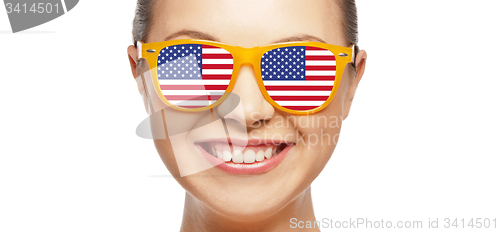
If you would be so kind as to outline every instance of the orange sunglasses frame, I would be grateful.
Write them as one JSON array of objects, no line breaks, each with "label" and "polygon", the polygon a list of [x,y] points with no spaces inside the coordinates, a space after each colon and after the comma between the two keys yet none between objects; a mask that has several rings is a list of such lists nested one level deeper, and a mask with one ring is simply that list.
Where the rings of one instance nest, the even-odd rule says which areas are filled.
[{"label": "orange sunglasses frame", "polygon": [[[274,107],[285,112],[295,114],[311,114],[323,110],[333,99],[339,87],[345,66],[350,62],[354,62],[353,57],[355,44],[350,47],[345,47],[318,42],[301,42],[303,41],[278,43],[268,45],[249,48],[231,45],[213,41],[190,39],[182,39],[180,40],[173,40],[149,43],[138,42],[139,59],[143,58],[148,61],[150,70],[152,71],[153,82],[157,93],[164,103],[173,108],[181,111],[194,112],[209,110],[223,102],[231,92],[236,82],[236,78],[239,72],[241,65],[245,64],[249,64],[253,66],[256,80],[260,90],[265,99]],[[201,44],[214,46],[222,48],[232,54],[233,58],[233,70],[230,82],[225,92],[218,101],[212,104],[204,107],[191,109],[179,107],[169,102],[164,96],[161,90],[158,78],[157,67],[157,60],[159,52],[165,47],[181,44]],[[321,48],[331,51],[335,55],[336,61],[336,72],[334,86],[328,99],[320,106],[314,109],[302,111],[288,109],[277,104],[268,94],[261,76],[261,59],[264,54],[271,50],[289,46],[309,46]]]}]

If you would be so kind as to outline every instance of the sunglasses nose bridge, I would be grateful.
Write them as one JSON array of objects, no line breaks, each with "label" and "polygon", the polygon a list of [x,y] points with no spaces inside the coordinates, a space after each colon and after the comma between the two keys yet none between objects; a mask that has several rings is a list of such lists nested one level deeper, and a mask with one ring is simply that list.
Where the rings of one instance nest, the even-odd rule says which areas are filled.
[{"label": "sunglasses nose bridge", "polygon": [[242,65],[248,65],[254,67],[256,59],[257,61],[258,59],[258,55],[253,48],[249,48],[239,47],[235,57],[235,65],[237,65],[239,69]]}]

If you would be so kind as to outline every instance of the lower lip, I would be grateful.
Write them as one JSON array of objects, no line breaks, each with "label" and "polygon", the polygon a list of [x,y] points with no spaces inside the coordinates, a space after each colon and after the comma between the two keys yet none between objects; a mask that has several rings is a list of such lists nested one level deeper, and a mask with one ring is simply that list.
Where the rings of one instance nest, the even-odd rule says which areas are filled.
[{"label": "lower lip", "polygon": [[225,162],[211,155],[204,150],[201,146],[197,145],[198,148],[206,159],[213,165],[222,170],[228,173],[233,174],[241,174],[245,175],[258,174],[262,174],[268,172],[278,166],[284,159],[292,148],[294,145],[289,145],[278,154],[270,159],[265,159],[260,162],[256,162],[248,164],[242,163],[239,164],[231,162]]}]

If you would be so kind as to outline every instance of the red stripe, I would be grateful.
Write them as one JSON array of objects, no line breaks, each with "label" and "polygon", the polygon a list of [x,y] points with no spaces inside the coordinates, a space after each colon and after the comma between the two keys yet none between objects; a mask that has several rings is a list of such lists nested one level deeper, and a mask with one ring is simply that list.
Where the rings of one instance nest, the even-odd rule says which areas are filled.
[{"label": "red stripe", "polygon": [[203,74],[202,77],[203,80],[230,80],[232,75],[220,75],[210,74],[212,75],[207,74]]},{"label": "red stripe", "polygon": [[215,46],[209,45],[202,45],[202,48],[220,48]]},{"label": "red stripe", "polygon": [[293,110],[311,110],[316,108],[320,106],[282,106],[285,108]]},{"label": "red stripe", "polygon": [[203,59],[231,59],[233,58],[231,54],[203,54]]},{"label": "red stripe", "polygon": [[306,80],[309,81],[333,81],[335,80],[335,76],[306,76]]},{"label": "red stripe", "polygon": [[324,61],[329,60],[337,60],[334,58],[336,57],[332,55],[330,56],[326,56],[310,55],[306,55],[306,60],[326,60]]},{"label": "red stripe", "polygon": [[227,89],[227,85],[160,85],[161,90],[225,90]]},{"label": "red stripe", "polygon": [[327,100],[329,96],[274,96],[274,95],[270,97],[275,101],[325,101]]},{"label": "red stripe", "polygon": [[300,86],[267,86],[265,87],[267,91],[331,91],[333,87],[334,86],[302,86],[298,85]]},{"label": "red stripe", "polygon": [[233,64],[203,64],[202,67],[204,69],[233,69]]},{"label": "red stripe", "polygon": [[326,66],[306,66],[306,71],[320,70],[321,71],[336,71],[336,66],[330,65]]},{"label": "red stripe", "polygon": [[306,50],[327,50],[327,49],[315,47],[306,46]]},{"label": "red stripe", "polygon": [[197,100],[195,101],[202,100],[218,100],[223,95],[164,95],[167,100]]}]

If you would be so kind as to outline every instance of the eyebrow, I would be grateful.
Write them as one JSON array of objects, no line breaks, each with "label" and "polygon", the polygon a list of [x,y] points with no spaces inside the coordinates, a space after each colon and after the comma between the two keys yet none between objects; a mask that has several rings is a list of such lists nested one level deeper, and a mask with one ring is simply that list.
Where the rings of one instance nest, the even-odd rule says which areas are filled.
[{"label": "eyebrow", "polygon": [[218,41],[219,42],[220,40],[213,36],[209,34],[197,31],[189,30],[183,30],[176,32],[164,38],[164,41],[167,41],[179,36],[184,35],[186,35],[193,38],[198,39],[214,41]]},{"label": "eyebrow", "polygon": [[[183,30],[176,32],[164,38],[164,41],[167,41],[179,36],[185,35],[195,39],[198,39],[214,41],[220,42],[220,40],[216,37],[209,34],[198,31],[190,30]],[[323,43],[327,43],[325,41],[317,37],[310,35],[305,34],[301,35],[288,37],[274,41],[273,43],[278,43],[296,41],[314,41]]]},{"label": "eyebrow", "polygon": [[288,42],[295,41],[314,41],[323,43],[327,43],[325,41],[317,37],[310,35],[305,34],[303,35],[289,37],[272,42],[275,43]]}]

